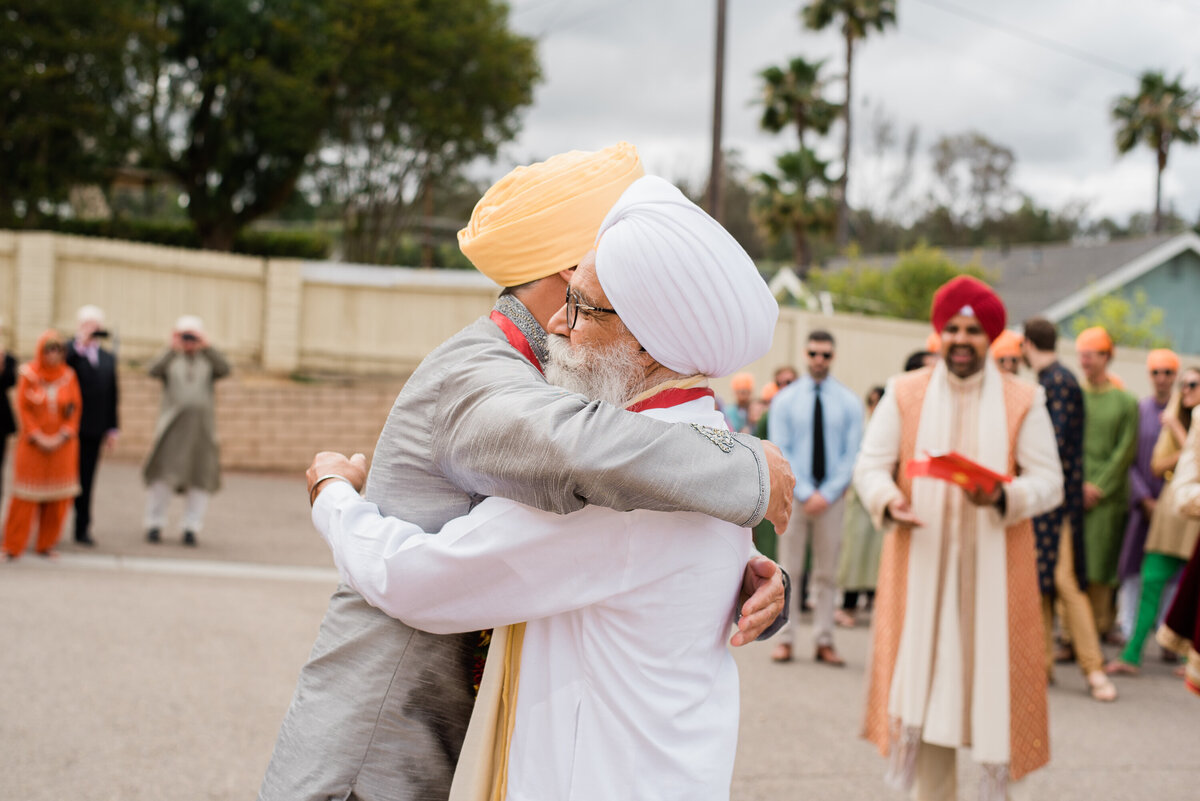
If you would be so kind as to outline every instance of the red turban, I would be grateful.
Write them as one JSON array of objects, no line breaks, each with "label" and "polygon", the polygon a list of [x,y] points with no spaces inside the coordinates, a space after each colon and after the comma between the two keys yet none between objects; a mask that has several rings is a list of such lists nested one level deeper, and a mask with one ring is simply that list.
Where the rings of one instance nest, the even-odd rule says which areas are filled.
[{"label": "red turban", "polygon": [[991,341],[996,339],[1005,328],[1006,312],[1002,302],[992,289],[982,282],[970,276],[958,276],[940,287],[934,295],[931,312],[931,321],[935,330],[940,333],[951,318],[961,314],[976,317]]}]

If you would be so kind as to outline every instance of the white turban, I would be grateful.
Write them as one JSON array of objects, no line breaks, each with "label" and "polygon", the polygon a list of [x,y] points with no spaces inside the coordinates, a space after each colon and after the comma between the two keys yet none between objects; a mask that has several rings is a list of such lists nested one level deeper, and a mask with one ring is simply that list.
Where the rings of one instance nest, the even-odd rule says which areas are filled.
[{"label": "white turban", "polygon": [[667,181],[655,176],[644,176],[630,185],[607,215],[598,234],[596,268],[598,280],[612,306],[632,334],[654,359],[674,372],[689,375],[725,376],[768,353],[778,317],[778,305],[747,253],[723,227]]},{"label": "white turban", "polygon": [[178,333],[192,333],[202,335],[204,334],[204,324],[200,317],[192,315],[185,315],[178,318],[174,327],[174,331]]},{"label": "white turban", "polygon": [[77,324],[81,324],[85,322],[93,322],[102,327],[105,321],[104,312],[98,307],[94,305],[85,305],[78,310],[77,315]]}]

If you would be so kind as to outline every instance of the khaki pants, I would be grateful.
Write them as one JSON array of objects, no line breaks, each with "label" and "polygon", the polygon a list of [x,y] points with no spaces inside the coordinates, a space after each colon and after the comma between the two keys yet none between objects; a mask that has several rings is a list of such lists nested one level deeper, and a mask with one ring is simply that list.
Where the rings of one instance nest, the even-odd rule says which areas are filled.
[{"label": "khaki pants", "polygon": [[[1060,536],[1058,558],[1054,578],[1065,640],[1070,642],[1075,651],[1077,663],[1085,676],[1103,667],[1103,659],[1089,597],[1079,588],[1073,566],[1073,549],[1070,522],[1064,522]],[[1042,597],[1042,606],[1047,654],[1047,676],[1053,675],[1053,605],[1047,595]]]},{"label": "khaki pants", "polygon": [[[957,801],[956,760],[956,749],[921,742],[917,758],[915,779],[911,794],[914,801]],[[1029,797],[1024,780],[1008,782],[1006,797],[1010,801],[1028,801]]]},{"label": "khaki pants", "polygon": [[[804,573],[806,549],[811,541],[812,555],[810,584],[816,590],[816,600],[813,618],[814,646],[833,645],[833,617],[837,601],[836,574],[841,544],[845,499],[844,495],[832,503],[824,513],[816,517],[808,517],[799,508],[794,511],[787,530],[779,539],[780,564],[795,582]],[[779,630],[776,638],[778,642],[791,645],[793,641],[793,623],[804,600],[799,592],[794,592],[794,617]]]},{"label": "khaki pants", "polygon": [[1096,631],[1102,635],[1112,630],[1115,624],[1115,588],[1109,585],[1091,582],[1087,589],[1087,596],[1092,608]]}]

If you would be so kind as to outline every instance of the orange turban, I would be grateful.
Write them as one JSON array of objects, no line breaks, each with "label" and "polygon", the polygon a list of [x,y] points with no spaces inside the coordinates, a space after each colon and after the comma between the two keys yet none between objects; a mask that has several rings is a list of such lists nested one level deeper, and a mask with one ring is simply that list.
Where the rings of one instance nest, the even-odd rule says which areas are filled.
[{"label": "orange turban", "polygon": [[1095,326],[1084,330],[1077,335],[1075,345],[1077,352],[1090,351],[1101,353],[1112,353],[1114,349],[1114,343],[1106,330],[1100,326]]},{"label": "orange turban", "polygon": [[577,265],[594,244],[601,223],[628,186],[645,173],[634,145],[623,142],[596,152],[572,151],[526,167],[517,167],[489,189],[477,203],[467,226],[458,232],[459,247],[480,272],[506,288],[540,279]]},{"label": "orange turban", "polygon": [[990,348],[991,354],[994,359],[1006,357],[1015,357],[1019,358],[1021,355],[1021,345],[1023,341],[1023,337],[1012,330],[1005,330],[994,340]]},{"label": "orange turban", "polygon": [[927,338],[925,344],[925,350],[932,353],[940,353],[942,345],[941,338],[937,332],[930,334]]},{"label": "orange turban", "polygon": [[745,390],[753,390],[754,384],[754,379],[752,374],[748,373],[739,373],[732,376],[730,382],[731,387],[734,391]]},{"label": "orange turban", "polygon": [[960,275],[949,281],[937,290],[934,296],[931,311],[931,321],[936,332],[940,333],[952,317],[962,314],[972,316],[977,319],[990,340],[995,340],[1004,329],[1006,321],[1006,313],[1003,303],[993,290],[983,282],[970,276]]},{"label": "orange turban", "polygon": [[773,381],[765,384],[761,391],[761,401],[769,403],[778,392],[780,387]]},{"label": "orange turban", "polygon": [[1168,349],[1156,349],[1150,351],[1147,356],[1147,370],[1169,370],[1173,372],[1178,372],[1180,365],[1180,359],[1174,352]]}]

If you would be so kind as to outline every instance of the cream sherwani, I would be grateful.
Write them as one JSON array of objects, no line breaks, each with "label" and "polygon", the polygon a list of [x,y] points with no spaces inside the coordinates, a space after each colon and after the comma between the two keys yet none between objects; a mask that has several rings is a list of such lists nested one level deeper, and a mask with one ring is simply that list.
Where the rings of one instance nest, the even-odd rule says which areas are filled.
[{"label": "cream sherwani", "polygon": [[[892,752],[891,782],[897,786],[911,786],[915,771],[921,785],[917,754],[922,743],[952,749],[966,746],[985,767],[984,797],[1003,797],[1011,763],[1024,767],[1026,758],[1013,759],[1012,721],[1031,712],[1014,708],[1014,699],[1030,689],[1022,685],[1014,696],[1012,662],[1013,638],[1005,635],[1027,609],[1039,610],[1029,518],[1061,504],[1062,476],[1052,428],[1040,388],[1020,387],[1003,377],[988,359],[985,369],[963,380],[952,375],[941,361],[930,371],[894,378],[870,422],[855,472],[855,488],[880,529],[889,502],[905,496],[924,526],[905,532],[904,554],[898,553],[896,541],[885,546],[886,573],[903,573],[902,588],[887,580],[880,584],[888,592],[877,598],[876,646],[872,666],[872,704],[884,704],[891,734],[883,750]],[[932,479],[905,480],[902,473],[908,457],[955,450],[995,471],[1017,476],[1005,488],[1005,510],[975,507],[957,487]],[[1023,555],[1025,538],[1030,541],[1017,574],[1010,564],[1014,545]],[[1040,611],[1034,619],[1040,643]],[[1044,716],[1044,673],[1040,677]],[[868,710],[869,718],[884,710]],[[1025,772],[1015,768],[1013,779]]]},{"label": "cream sherwani", "polygon": [[[562,517],[493,496],[434,535],[403,521],[384,517],[343,482],[334,482],[319,495],[312,519],[331,547],[342,578],[373,605],[415,627],[435,633],[462,632],[526,621],[512,744],[509,752],[507,798],[515,800],[630,799],[697,801],[728,798],[738,733],[738,672],[725,644],[751,544],[749,530],[696,513],[618,512],[593,505]],[[724,422],[710,397],[643,413],[667,421],[699,424],[718,439]]]}]

